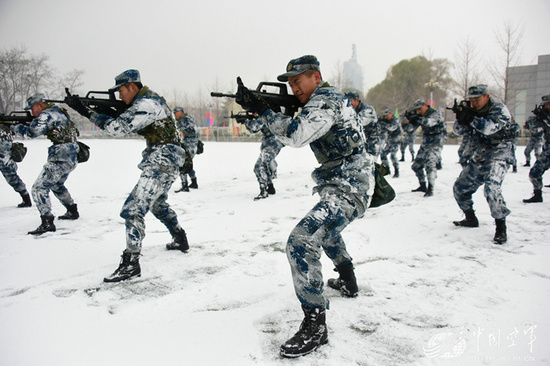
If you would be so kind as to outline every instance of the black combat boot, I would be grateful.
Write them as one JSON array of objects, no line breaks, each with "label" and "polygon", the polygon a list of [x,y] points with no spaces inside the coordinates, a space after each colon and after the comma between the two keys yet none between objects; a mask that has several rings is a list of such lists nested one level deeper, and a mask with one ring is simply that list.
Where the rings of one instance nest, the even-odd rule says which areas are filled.
[{"label": "black combat boot", "polygon": [[267,191],[266,187],[265,187],[261,185],[260,187],[260,191],[259,195],[254,198],[254,200],[258,200],[267,198],[269,195]]},{"label": "black combat boot", "polygon": [[530,167],[531,165],[530,166],[530,161],[526,161],[526,163],[522,166],[526,167]]},{"label": "black combat boot", "polygon": [[317,308],[309,309],[302,306],[303,311],[305,316],[297,333],[290,339],[283,344],[280,349],[280,354],[284,357],[293,358],[305,355],[313,351],[322,345],[328,343],[328,334],[326,324],[326,316],[325,309],[321,308]]},{"label": "black combat boot", "polygon": [[189,187],[187,182],[182,182],[182,187],[179,189],[175,191],[175,193],[184,192],[189,192]]},{"label": "black combat boot", "polygon": [[188,242],[185,231],[182,229],[180,229],[172,233],[172,242],[167,244],[166,245],[167,250],[179,250],[183,252],[186,252],[189,248]]},{"label": "black combat boot", "polygon": [[41,225],[37,226],[39,227],[33,231],[29,231],[28,234],[35,235],[40,235],[47,232],[55,232],[56,228],[54,224],[54,216],[40,215],[41,221]]},{"label": "black combat boot", "polygon": [[513,170],[512,171],[513,173],[517,173],[517,165],[513,165]]},{"label": "black combat boot", "polygon": [[506,224],[505,219],[495,219],[496,229],[495,235],[493,241],[497,244],[502,244],[506,242],[507,240]]},{"label": "black combat boot", "polygon": [[276,191],[274,187],[273,183],[269,183],[267,187],[267,192],[269,195],[273,195],[277,192]]},{"label": "black combat boot", "polygon": [[191,185],[190,183],[189,188],[195,189],[199,189],[198,188],[197,178],[192,178],[191,181]]},{"label": "black combat boot", "polygon": [[402,155],[402,156],[400,160],[398,161],[403,162],[405,161],[405,156],[403,152]]},{"label": "black combat boot", "polygon": [[464,220],[458,221],[453,221],[453,222],[456,226],[467,227],[479,227],[479,222],[475,214],[474,210],[467,210],[469,211],[464,211],[465,215],[466,216]]},{"label": "black combat boot", "polygon": [[533,191],[533,195],[531,198],[527,199],[523,199],[523,202],[526,203],[536,203],[543,202],[542,194],[542,190],[538,189]]},{"label": "black combat boot", "polygon": [[67,206],[67,212],[63,215],[58,217],[58,219],[63,220],[75,220],[79,218],[79,213],[77,209],[77,205],[76,204],[72,204],[72,205]]},{"label": "black combat boot", "polygon": [[398,166],[394,166],[394,173],[393,178],[398,178],[399,176],[399,168]]},{"label": "black combat boot", "polygon": [[345,263],[347,264],[337,266],[335,269],[339,274],[339,279],[329,279],[327,283],[329,287],[340,291],[344,297],[356,297],[358,292],[358,288],[354,272],[354,268],[352,263]]},{"label": "black combat boot", "polygon": [[426,182],[420,182],[420,186],[417,188],[411,191],[414,192],[425,192],[427,191]]},{"label": "black combat boot", "polygon": [[424,197],[429,197],[433,196],[434,193],[433,192],[434,188],[433,185],[429,184],[428,185],[427,189],[424,195]]},{"label": "black combat boot", "polygon": [[108,277],[104,278],[104,282],[118,282],[132,278],[141,276],[141,271],[140,267],[139,260],[140,253],[134,253],[124,250],[121,258],[122,258],[118,268]]},{"label": "black combat boot", "polygon": [[32,205],[31,199],[29,195],[30,194],[22,194],[21,197],[23,201],[16,207],[20,208],[31,207]]}]

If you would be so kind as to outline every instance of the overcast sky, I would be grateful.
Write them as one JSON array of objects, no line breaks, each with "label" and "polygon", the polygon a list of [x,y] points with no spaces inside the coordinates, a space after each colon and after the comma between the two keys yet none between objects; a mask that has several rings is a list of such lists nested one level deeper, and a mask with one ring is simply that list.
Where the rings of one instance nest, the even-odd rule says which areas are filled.
[{"label": "overcast sky", "polygon": [[431,58],[446,58],[454,62],[457,47],[469,36],[479,50],[480,60],[489,61],[501,52],[495,36],[507,20],[525,27],[520,65],[537,64],[537,55],[550,54],[550,0],[462,0],[458,1],[396,0],[373,1],[365,0],[238,0],[234,1],[190,0],[0,0],[0,50],[23,46],[31,53],[48,55],[52,64],[61,74],[74,69],[85,69],[83,90],[104,90],[114,85],[114,76],[128,68],[139,68],[144,83],[159,93],[167,94],[177,89],[189,95],[201,89],[205,94],[211,91],[216,83],[224,91],[236,89],[235,77],[240,75],[248,86],[255,87],[260,80],[275,80],[277,75],[283,73],[289,60],[305,54],[314,54],[319,58],[324,78],[328,80],[352,54],[352,44],[356,44],[358,62],[363,67],[365,91],[383,80],[389,67],[402,60],[421,55]]}]

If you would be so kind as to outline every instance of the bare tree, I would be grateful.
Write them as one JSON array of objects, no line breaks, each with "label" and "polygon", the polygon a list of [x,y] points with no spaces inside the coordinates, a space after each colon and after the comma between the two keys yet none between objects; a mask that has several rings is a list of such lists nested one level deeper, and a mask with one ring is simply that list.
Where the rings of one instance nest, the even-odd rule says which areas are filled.
[{"label": "bare tree", "polygon": [[496,38],[499,46],[503,53],[502,59],[499,61],[494,61],[489,64],[488,68],[496,84],[500,99],[506,104],[513,96],[509,94],[512,86],[510,83],[508,72],[509,67],[516,66],[521,55],[520,45],[524,32],[524,28],[519,25],[512,24],[511,21],[506,21],[501,32],[496,34]]},{"label": "bare tree", "polygon": [[479,54],[476,46],[468,36],[464,41],[457,46],[458,48],[455,53],[454,76],[452,84],[452,91],[463,97],[467,95],[467,91],[469,86],[477,84],[480,82],[480,77],[477,69],[479,62]]}]

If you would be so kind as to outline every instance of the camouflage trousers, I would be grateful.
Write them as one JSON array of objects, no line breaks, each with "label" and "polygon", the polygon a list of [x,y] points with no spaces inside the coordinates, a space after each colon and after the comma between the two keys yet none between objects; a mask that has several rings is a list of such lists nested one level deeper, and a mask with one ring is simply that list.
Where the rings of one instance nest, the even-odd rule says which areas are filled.
[{"label": "camouflage trousers", "polygon": [[403,140],[402,141],[400,145],[400,150],[403,156],[404,156],[407,147],[408,147],[410,153],[414,160],[415,153],[414,148],[414,143],[416,135],[414,133],[412,134],[404,134]]},{"label": "camouflage trousers", "polygon": [[288,240],[286,250],[291,269],[294,287],[297,296],[302,305],[309,308],[328,308],[329,303],[322,292],[324,286],[320,258],[323,250],[332,261],[335,266],[347,263],[351,263],[352,259],[347,251],[341,232],[355,219],[362,216],[367,206],[367,198],[356,195],[346,195],[334,188],[325,188],[320,193],[320,201],[313,208],[298,224],[291,233]]},{"label": "camouflage trousers", "polygon": [[260,185],[265,187],[273,181],[277,176],[277,169],[278,165],[275,159],[280,152],[283,146],[280,142],[275,144],[270,144],[266,145],[262,144],[260,154],[254,166],[254,172],[258,182]]},{"label": "camouflage trousers", "polygon": [[397,169],[399,165],[399,160],[397,156],[397,151],[398,153],[401,141],[390,142],[388,141],[384,147],[381,154],[381,161],[382,165],[389,167],[389,163],[388,156],[389,154],[394,167]]},{"label": "camouflage trousers", "polygon": [[458,149],[459,163],[463,166],[464,166],[468,164],[474,152],[472,144],[469,139],[464,139],[464,137]]},{"label": "camouflage trousers", "polygon": [[[189,172],[190,173],[184,174],[180,172],[180,178],[183,185],[187,185],[188,181],[187,176],[192,179],[196,179],[196,173],[194,169]],[[192,160],[196,154],[197,149],[197,145],[196,143],[194,144],[190,144],[186,145],[191,156]]]},{"label": "camouflage trousers", "polygon": [[543,187],[543,175],[550,167],[550,151],[543,151],[536,161],[532,167],[529,172],[529,178],[535,190],[541,190]]},{"label": "camouflage trousers", "polygon": [[501,160],[491,161],[482,164],[471,162],[464,168],[455,182],[453,189],[454,197],[460,208],[464,211],[473,210],[473,203],[472,196],[482,184],[484,186],[484,194],[489,206],[492,217],[496,219],[502,219],[509,215],[511,211],[506,207],[506,203],[502,195],[502,191],[501,186],[509,167],[508,162]]},{"label": "camouflage trousers", "polygon": [[34,201],[41,216],[53,216],[50,198],[49,196],[50,190],[54,195],[65,207],[67,207],[75,203],[65,185],[65,183],[70,173],[76,168],[77,165],[76,160],[49,161],[44,165],[42,170],[32,187],[32,196]]},{"label": "camouflage trousers", "polygon": [[137,183],[123,205],[120,215],[125,220],[127,249],[131,252],[140,252],[142,247],[142,242],[145,236],[145,226],[144,217],[149,211],[168,228],[171,234],[180,229],[177,218],[177,214],[173,211],[167,202],[168,192],[178,174],[178,169],[175,167],[171,173],[148,169],[143,171]]},{"label": "camouflage trousers", "polygon": [[7,182],[15,191],[21,195],[29,194],[28,193],[26,186],[17,173],[18,168],[16,163],[10,158],[4,160],[0,160],[0,170]]},{"label": "camouflage trousers", "polygon": [[535,158],[539,159],[540,156],[542,151],[542,139],[538,138],[530,138],[530,139],[524,151],[524,155],[526,159],[526,163],[531,161],[531,152],[534,152]]},{"label": "camouflage trousers", "polygon": [[427,147],[422,144],[417,155],[411,167],[411,168],[415,173],[419,181],[425,183],[427,179],[427,181],[432,187],[435,186],[435,181],[437,177],[437,170],[436,165],[441,159],[442,147],[439,145],[431,145]]}]

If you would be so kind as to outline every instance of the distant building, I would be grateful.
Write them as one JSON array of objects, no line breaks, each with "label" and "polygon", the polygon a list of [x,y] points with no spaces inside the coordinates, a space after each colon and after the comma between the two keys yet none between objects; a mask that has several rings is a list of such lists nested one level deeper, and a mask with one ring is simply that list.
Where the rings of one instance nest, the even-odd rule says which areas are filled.
[{"label": "distant building", "polygon": [[362,68],[357,61],[356,49],[356,45],[354,43],[352,46],[352,56],[350,60],[344,62],[343,69],[343,84],[342,88],[346,91],[355,91],[362,95],[363,93],[363,75]]},{"label": "distant building", "polygon": [[514,116],[516,121],[521,124],[527,120],[535,106],[541,103],[541,96],[550,94],[550,55],[540,55],[538,58],[538,64],[534,65],[512,67],[508,68],[509,88],[508,96],[510,95],[507,105],[509,109]]}]

